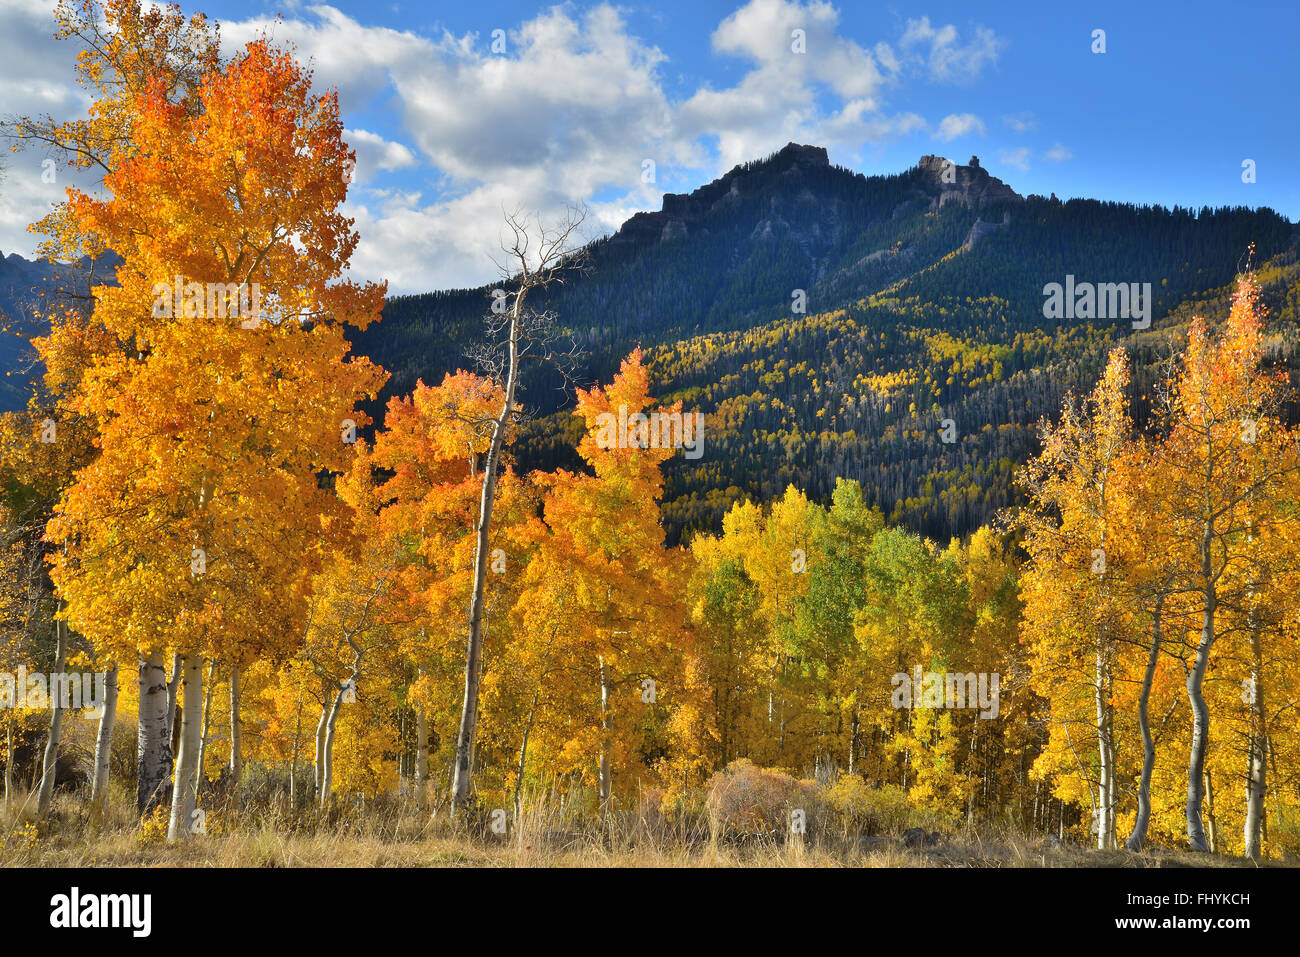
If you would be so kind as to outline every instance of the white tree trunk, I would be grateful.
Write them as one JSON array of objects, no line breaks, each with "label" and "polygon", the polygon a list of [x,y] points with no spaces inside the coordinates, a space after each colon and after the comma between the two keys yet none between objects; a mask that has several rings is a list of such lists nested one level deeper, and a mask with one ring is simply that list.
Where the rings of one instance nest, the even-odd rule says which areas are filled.
[{"label": "white tree trunk", "polygon": [[320,773],[321,782],[318,797],[318,803],[323,808],[328,807],[332,786],[333,775],[332,758],[336,723],[343,699],[344,692],[341,688],[336,694],[326,720],[322,745],[322,761],[323,767]]},{"label": "white tree trunk", "polygon": [[301,694],[300,695],[297,710],[294,737],[294,741],[291,760],[289,795],[290,811],[297,811],[297,775],[303,701]]},{"label": "white tree trunk", "polygon": [[161,652],[139,660],[139,712],[137,742],[137,810],[143,816],[169,799],[167,791],[172,768],[169,721],[167,716],[169,696]]},{"label": "white tree trunk", "polygon": [[239,785],[242,773],[242,746],[240,716],[241,690],[240,681],[240,669],[232,667],[230,678],[230,735],[231,739],[230,768],[232,782],[235,786]]},{"label": "white tree trunk", "polygon": [[416,721],[416,747],[414,773],[415,790],[417,801],[424,801],[427,795],[428,785],[428,725],[427,716],[423,706],[419,706],[415,709]]},{"label": "white tree trunk", "polygon": [[[56,618],[55,624],[56,636],[55,661],[50,683],[49,705],[51,709],[51,716],[43,759],[42,772],[39,786],[36,814],[37,818],[44,818],[48,813],[51,805],[56,775],[64,708],[59,707],[56,692],[62,682],[57,678],[63,674],[67,651],[67,631],[65,622]],[[62,611],[62,600],[58,609]]]},{"label": "white tree trunk", "polygon": [[106,807],[110,780],[112,738],[115,725],[118,693],[117,677],[118,667],[116,661],[106,673],[105,700],[101,703],[103,711],[99,721],[96,743],[91,801],[92,808],[101,813]]},{"label": "white tree trunk", "polygon": [[[166,683],[167,701],[166,724],[166,731],[169,741],[174,740],[178,692],[180,686],[182,663],[182,656],[178,653],[173,655],[170,679]],[[173,755],[176,750],[173,746]]]},{"label": "white tree trunk", "polygon": [[1150,818],[1150,785],[1156,757],[1155,745],[1150,726],[1149,701],[1157,666],[1162,637],[1162,612],[1164,599],[1163,595],[1156,603],[1153,620],[1151,645],[1139,697],[1139,728],[1143,742],[1143,760],[1137,797],[1137,809],[1133,829],[1124,846],[1130,851],[1138,852],[1143,849]]},{"label": "white tree trunk", "polygon": [[180,745],[177,759],[168,836],[170,843],[191,838],[194,813],[198,754],[201,736],[201,713],[203,697],[203,661],[201,656],[192,653],[181,658],[181,681],[183,685],[182,708],[180,714]]},{"label": "white tree trunk", "polygon": [[210,711],[215,683],[214,679],[216,663],[214,659],[209,663],[205,685],[202,718],[202,729],[197,764],[196,787],[196,796],[205,779],[206,755],[209,736],[210,722]]},{"label": "white tree trunk", "polygon": [[[1212,585],[1206,585],[1204,591],[1204,604],[1201,633],[1194,664],[1185,682],[1193,716],[1193,729],[1189,760],[1188,794],[1185,809],[1189,843],[1192,850],[1205,851],[1209,849],[1202,821],[1202,812],[1204,764],[1209,737],[1209,710],[1202,693],[1202,687],[1211,647],[1215,639],[1215,615],[1217,608],[1217,593]],[[1208,531],[1203,544],[1203,578],[1207,583],[1212,580],[1209,568],[1211,537]]]},{"label": "white tree trunk", "polygon": [[599,663],[600,689],[600,727],[599,782],[600,816],[603,825],[607,822],[610,806],[612,787],[609,749],[610,745],[609,738],[608,713],[609,685],[608,673],[602,657],[598,659]]},{"label": "white tree trunk", "polygon": [[316,732],[314,762],[314,774],[315,800],[319,801],[324,778],[325,762],[325,742],[330,710],[329,705],[323,705]]},{"label": "white tree trunk", "polygon": [[1257,862],[1261,858],[1268,742],[1264,705],[1264,694],[1260,632],[1257,620],[1252,612],[1250,634],[1253,661],[1252,666],[1250,706],[1250,730],[1248,745],[1246,812],[1244,826],[1244,855]]}]

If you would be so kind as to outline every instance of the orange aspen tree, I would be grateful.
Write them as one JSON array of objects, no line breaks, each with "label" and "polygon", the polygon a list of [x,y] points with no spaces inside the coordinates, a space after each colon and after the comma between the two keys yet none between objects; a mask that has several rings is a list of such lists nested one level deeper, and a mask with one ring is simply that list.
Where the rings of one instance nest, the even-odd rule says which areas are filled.
[{"label": "orange aspen tree", "polygon": [[[350,358],[345,326],[362,328],[378,316],[384,289],[340,280],[358,238],[338,209],[345,196],[352,154],[343,142],[336,95],[312,95],[310,77],[289,54],[254,41],[223,72],[211,71],[183,103],[173,103],[160,79],[131,101],[133,146],[104,179],[113,197],[104,201],[70,190],[69,213],[81,232],[98,236],[122,258],[115,286],[95,286],[94,321],[124,345],[123,351],[101,357],[88,368],[70,405],[95,423],[100,452],[65,495],[47,535],[63,549],[53,571],[73,622],[89,636],[152,663],[169,647],[183,656],[184,695],[170,837],[188,834],[197,768],[204,656],[237,668],[263,657],[287,656],[300,638],[310,580],[325,552],[350,532],[344,504],[317,480],[322,472],[345,472],[364,416],[353,405],[378,391],[386,375],[367,360]],[[141,667],[141,739],[156,732],[159,669]],[[158,767],[142,765],[141,796],[155,792]]]},{"label": "orange aspen tree", "polygon": [[[38,146],[57,169],[107,173],[132,149],[132,112],[128,103],[152,82],[160,82],[175,101],[194,89],[203,73],[219,63],[219,35],[200,13],[186,21],[177,4],[146,8],[137,0],[60,0],[54,11],[58,39],[75,39],[83,45],[77,56],[76,80],[93,101],[87,117],[60,122],[47,115],[18,117],[0,122],[0,131],[15,137],[15,149]],[[69,261],[74,267],[68,284],[57,290],[56,299],[77,306],[50,317],[52,329],[42,356],[49,365],[54,341],[69,358],[77,356],[78,347],[66,340],[80,335],[84,344],[102,347],[102,330],[86,326],[84,315],[94,297],[88,291],[104,270],[99,259],[105,248],[101,239],[86,231],[66,202],[56,202],[50,212],[30,228],[48,237],[40,246],[42,256]],[[35,421],[56,423],[57,443],[68,449],[67,441],[80,430],[59,398],[60,390],[51,385],[52,400]],[[97,747],[94,793],[102,796],[106,782],[108,759],[107,750]],[[114,693],[101,718],[100,741],[110,741],[116,702]],[[55,710],[46,747],[52,762],[57,760],[60,713]],[[170,757],[151,746],[149,764],[170,766]],[[115,693],[117,663],[99,650],[111,675]],[[56,623],[61,645],[67,645],[66,624]],[[54,780],[51,772],[41,790],[49,794]],[[48,809],[49,798],[42,799],[40,813]],[[161,676],[162,660],[153,663]]]},{"label": "orange aspen tree", "polygon": [[[428,780],[427,749],[431,733],[441,741],[454,741],[457,718],[446,707],[455,698],[454,675],[464,667],[465,618],[459,611],[471,600],[478,543],[476,531],[482,492],[482,463],[489,448],[490,422],[501,407],[505,393],[489,378],[458,371],[432,387],[419,382],[410,396],[390,400],[382,429],[359,459],[343,493],[358,507],[375,511],[374,534],[398,555],[392,611],[403,619],[395,631],[401,655],[416,674],[405,695],[417,714],[417,784],[422,789]],[[511,542],[512,529],[529,506],[527,491],[511,470],[503,448],[494,500],[495,517],[487,553],[488,578],[484,582],[484,612],[509,605],[506,597],[519,578],[526,556]],[[498,626],[492,642],[499,640],[502,629]],[[480,659],[478,678],[486,674]]]},{"label": "orange aspen tree", "polygon": [[594,774],[601,818],[605,820],[613,804],[615,770],[630,768],[652,732],[656,711],[690,700],[685,661],[694,655],[686,636],[679,594],[687,578],[682,556],[666,551],[658,504],[663,488],[661,466],[675,451],[664,439],[666,417],[682,417],[681,408],[652,409],[647,372],[638,349],[624,363],[609,387],[578,391],[577,411],[587,426],[577,449],[594,474],[564,471],[530,476],[543,493],[541,522],[532,527],[536,552],[529,564],[515,613],[522,625],[517,636],[531,678],[529,693],[535,702],[520,733],[519,766],[515,774],[516,795],[526,772],[527,744],[538,706],[560,718],[548,729],[554,761]]}]

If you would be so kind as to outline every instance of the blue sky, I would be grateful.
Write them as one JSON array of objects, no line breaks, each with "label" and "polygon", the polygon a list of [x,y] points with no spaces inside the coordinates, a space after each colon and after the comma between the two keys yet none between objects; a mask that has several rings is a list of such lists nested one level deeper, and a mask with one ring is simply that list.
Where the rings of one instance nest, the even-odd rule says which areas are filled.
[{"label": "blue sky", "polygon": [[[971,155],[1019,191],[1183,206],[1263,205],[1300,220],[1300,136],[1293,99],[1300,86],[1300,2],[1257,3],[1248,8],[1220,3],[825,3],[772,0],[539,5],[519,2],[434,3],[273,0],[185,0],[184,10],[200,9],[219,20],[231,49],[267,28],[313,62],[319,84],[338,87],[349,141],[358,151],[358,178],[348,202],[362,235],[353,270],[363,278],[387,278],[394,293],[473,285],[491,280],[502,205],[555,212],[571,201],[589,203],[593,235],[611,230],[638,209],[658,209],[663,191],[689,191],[741,161],[761,157],[791,140],[827,146],[832,161],[868,174],[899,172],[931,152],[964,162]],[[70,80],[72,48],[49,39],[48,0],[0,0],[0,113],[84,111]],[[22,232],[56,190],[40,183],[38,159],[21,156],[0,188],[0,251],[30,252],[34,241]],[[1256,163],[1256,183],[1242,183],[1243,160]],[[1096,29],[1105,30],[1105,53],[1092,53]],[[491,48],[495,30],[504,31],[504,52]],[[803,30],[804,53],[794,52],[795,30]]]}]

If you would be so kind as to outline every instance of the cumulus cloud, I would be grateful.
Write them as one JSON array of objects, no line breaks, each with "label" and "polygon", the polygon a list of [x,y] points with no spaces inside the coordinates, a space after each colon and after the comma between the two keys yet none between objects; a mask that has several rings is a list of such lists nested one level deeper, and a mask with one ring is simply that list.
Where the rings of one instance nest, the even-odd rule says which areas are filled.
[{"label": "cumulus cloud", "polygon": [[[0,118],[8,120],[23,116],[50,115],[60,119],[83,112],[89,103],[74,82],[75,48],[54,39],[48,5],[22,0],[0,0]],[[64,187],[74,182],[61,172],[56,183],[42,182],[44,152],[34,146],[19,153],[10,153],[7,148],[0,155],[0,165],[5,169],[0,178],[0,254],[16,253],[31,257],[40,238],[26,231],[27,225],[47,213],[50,203],[64,198]]]},{"label": "cumulus cloud", "polygon": [[[886,93],[899,83],[905,63],[888,43],[881,41],[869,49],[839,34],[839,12],[823,0],[752,0],[720,22],[711,39],[713,51],[749,61],[750,68],[735,86],[720,91],[706,85],[685,101],[677,111],[675,133],[683,142],[715,141],[719,166],[725,168],[772,152],[792,140],[826,145],[833,152],[853,152],[926,128],[924,119],[912,112],[890,114],[884,110]],[[828,113],[818,104],[820,92],[830,93],[840,102]]]},{"label": "cumulus cloud", "polygon": [[942,119],[935,135],[940,140],[947,142],[962,136],[973,135],[983,135],[985,131],[985,126],[982,120],[973,114],[966,113],[964,114],[951,114]]},{"label": "cumulus cloud", "polygon": [[922,57],[932,79],[943,81],[968,82],[976,78],[986,65],[996,61],[1002,43],[990,28],[976,27],[973,39],[963,45],[956,27],[950,24],[938,27],[932,26],[928,16],[908,21],[900,46],[906,51],[915,51],[914,55]]},{"label": "cumulus cloud", "polygon": [[391,172],[396,170],[416,166],[417,162],[415,154],[403,144],[385,139],[377,134],[361,129],[347,129],[344,133],[344,139],[356,152],[356,167],[354,171],[355,182],[364,183],[371,179],[375,170]]}]

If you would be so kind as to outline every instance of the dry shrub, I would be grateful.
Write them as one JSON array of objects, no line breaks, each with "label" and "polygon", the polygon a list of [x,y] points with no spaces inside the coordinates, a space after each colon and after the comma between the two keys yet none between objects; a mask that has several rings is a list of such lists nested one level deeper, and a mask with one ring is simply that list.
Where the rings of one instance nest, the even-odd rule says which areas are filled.
[{"label": "dry shrub", "polygon": [[802,782],[778,770],[760,768],[747,759],[737,759],[710,778],[707,784],[706,804],[711,830],[715,836],[746,837],[783,834],[788,826],[792,808],[802,808],[807,813],[816,796],[813,782]]}]

